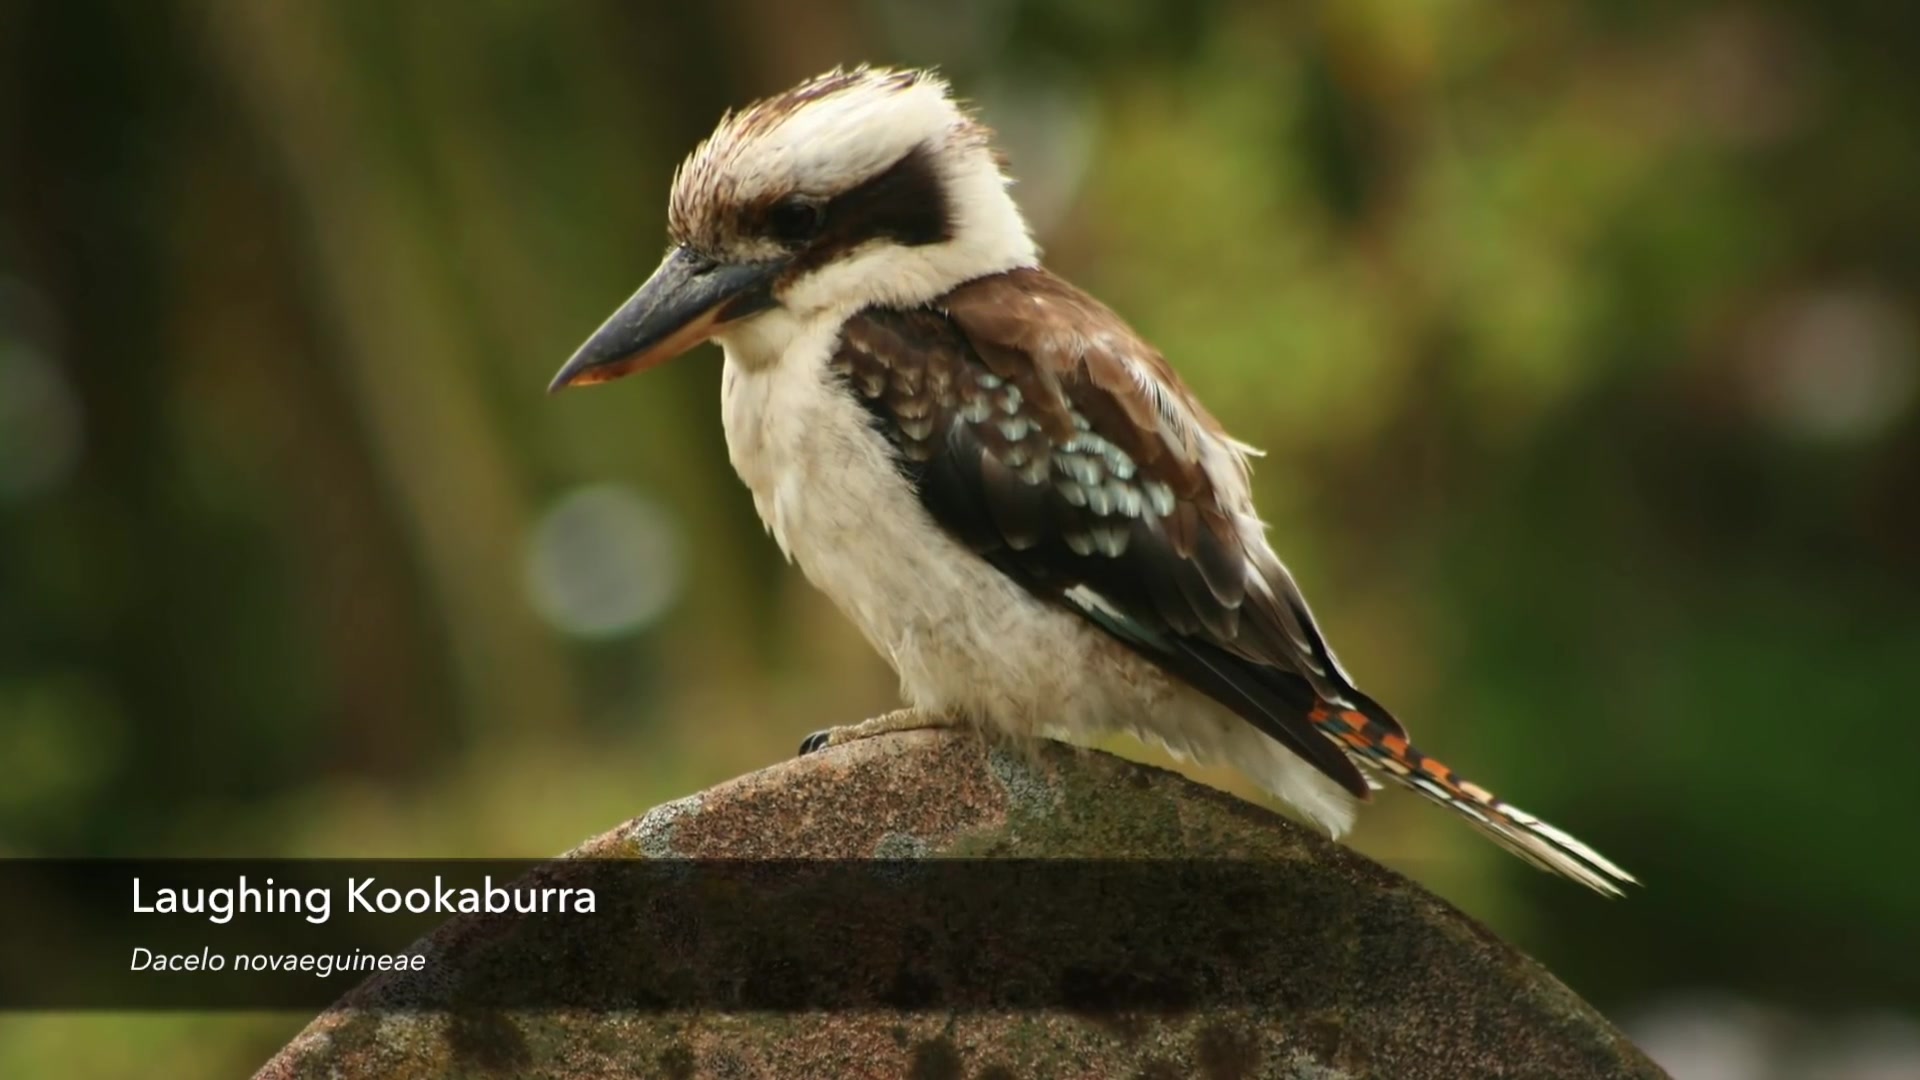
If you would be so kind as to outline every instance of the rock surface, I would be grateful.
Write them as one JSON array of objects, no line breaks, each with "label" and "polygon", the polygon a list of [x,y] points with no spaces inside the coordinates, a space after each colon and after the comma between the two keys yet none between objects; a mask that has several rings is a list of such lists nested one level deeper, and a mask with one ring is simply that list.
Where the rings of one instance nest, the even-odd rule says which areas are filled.
[{"label": "rock surface", "polygon": [[[1341,904],[1337,918],[1318,908],[1270,927],[1280,947],[1302,960],[1285,1001],[1097,1018],[1062,1011],[810,1012],[781,1014],[641,1013],[547,1010],[454,1015],[366,1009],[382,992],[379,978],[362,985],[314,1022],[261,1069],[262,1078],[520,1076],[607,1078],[909,1077],[918,1080],[1013,1080],[1017,1078],[1255,1078],[1658,1077],[1664,1075],[1605,1020],[1553,977],[1448,905],[1391,872],[1272,813],[1162,770],[1052,744],[1025,751],[948,733],[912,732],[859,742],[780,764],[657,808],[572,852],[582,857],[849,858],[951,855],[1126,858],[1223,857],[1270,860]],[[588,920],[586,949],[617,948],[605,923]],[[463,917],[432,935],[441,946],[462,937]]]}]

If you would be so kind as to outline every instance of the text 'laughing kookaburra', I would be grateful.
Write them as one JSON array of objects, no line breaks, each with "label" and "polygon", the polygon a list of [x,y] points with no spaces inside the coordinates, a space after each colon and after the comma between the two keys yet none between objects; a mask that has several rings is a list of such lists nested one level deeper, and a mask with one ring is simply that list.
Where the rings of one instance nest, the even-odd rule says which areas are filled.
[{"label": "text 'laughing kookaburra'", "polygon": [[662,363],[711,338],[723,347],[722,418],[731,459],[774,539],[897,670],[909,708],[810,740],[807,749],[886,731],[974,722],[1006,733],[1087,739],[1122,730],[1202,762],[1230,764],[1338,835],[1377,773],[1458,812],[1525,859],[1610,894],[1631,877],[1583,843],[1503,802],[1414,747],[1396,718],[1355,687],[1333,657],[1291,576],[1271,550],[1249,494],[1248,455],[1191,393],[1159,353],[1100,302],[1044,269],[987,131],[930,72],[865,69],[830,73],[727,117],[675,174],[669,207],[670,249],[658,271],[564,364],[552,387],[603,382]]}]

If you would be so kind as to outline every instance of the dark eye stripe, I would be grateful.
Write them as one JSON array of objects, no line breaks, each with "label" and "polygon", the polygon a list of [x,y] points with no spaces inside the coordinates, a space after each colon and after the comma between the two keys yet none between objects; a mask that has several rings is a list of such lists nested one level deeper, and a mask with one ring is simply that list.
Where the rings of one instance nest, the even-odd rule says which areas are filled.
[{"label": "dark eye stripe", "polygon": [[787,247],[796,249],[811,241],[824,226],[826,218],[826,206],[817,200],[805,196],[793,195],[782,199],[771,207],[767,215],[767,230],[773,239]]},{"label": "dark eye stripe", "polygon": [[881,238],[909,247],[944,242],[952,237],[951,207],[943,183],[935,167],[932,154],[923,146],[917,146],[885,171],[828,201],[816,238],[804,248],[794,266],[797,272],[815,268],[862,244]]}]

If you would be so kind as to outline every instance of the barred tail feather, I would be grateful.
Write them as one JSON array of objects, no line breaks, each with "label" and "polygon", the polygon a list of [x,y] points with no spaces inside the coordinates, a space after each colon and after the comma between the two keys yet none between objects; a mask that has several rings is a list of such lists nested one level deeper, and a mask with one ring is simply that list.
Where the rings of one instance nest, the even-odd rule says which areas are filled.
[{"label": "barred tail feather", "polygon": [[1363,713],[1319,703],[1307,716],[1316,727],[1368,766],[1466,818],[1502,846],[1537,867],[1564,876],[1607,896],[1622,896],[1621,884],[1639,884],[1635,878],[1587,845],[1563,831],[1499,799],[1486,790],[1457,776],[1448,766],[1420,752],[1403,735]]}]

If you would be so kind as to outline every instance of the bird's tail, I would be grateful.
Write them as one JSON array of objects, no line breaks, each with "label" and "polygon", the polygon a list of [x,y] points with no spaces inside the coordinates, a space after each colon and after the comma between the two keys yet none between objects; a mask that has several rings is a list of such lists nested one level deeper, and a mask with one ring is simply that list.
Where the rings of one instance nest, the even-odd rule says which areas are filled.
[{"label": "bird's tail", "polygon": [[1576,838],[1495,797],[1491,792],[1463,779],[1443,763],[1418,751],[1403,734],[1359,711],[1322,703],[1307,715],[1316,727],[1368,766],[1468,819],[1502,846],[1540,868],[1566,876],[1605,895],[1619,896],[1621,883],[1638,884],[1635,878]]}]

